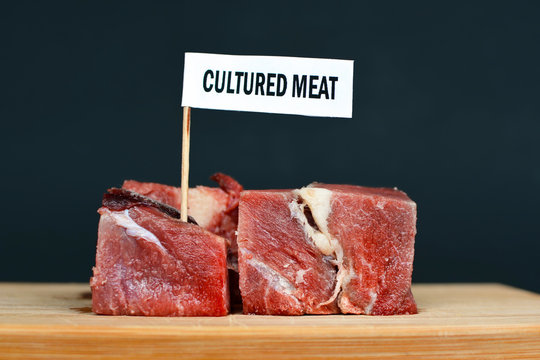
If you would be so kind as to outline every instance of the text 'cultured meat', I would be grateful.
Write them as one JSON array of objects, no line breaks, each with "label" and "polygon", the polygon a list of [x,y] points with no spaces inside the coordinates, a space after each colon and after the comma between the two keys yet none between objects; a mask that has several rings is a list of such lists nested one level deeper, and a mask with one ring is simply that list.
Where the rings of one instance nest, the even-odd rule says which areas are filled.
[{"label": "text 'cultured meat'", "polygon": [[115,315],[180,316],[223,316],[229,312],[229,294],[227,270],[227,252],[225,239],[210,232],[195,224],[179,220],[180,215],[176,209],[125,189],[110,189],[103,199],[103,205],[99,210],[100,217],[96,261],[91,281],[92,295],[92,308],[95,313]]},{"label": "text 'cultured meat'", "polygon": [[298,190],[266,190],[244,191],[240,199],[238,237],[240,288],[243,300],[244,312],[250,314],[292,315],[345,313],[378,315],[413,314],[418,311],[410,289],[416,229],[416,204],[404,193],[395,189],[373,188],[345,185],[331,185],[315,183]]}]

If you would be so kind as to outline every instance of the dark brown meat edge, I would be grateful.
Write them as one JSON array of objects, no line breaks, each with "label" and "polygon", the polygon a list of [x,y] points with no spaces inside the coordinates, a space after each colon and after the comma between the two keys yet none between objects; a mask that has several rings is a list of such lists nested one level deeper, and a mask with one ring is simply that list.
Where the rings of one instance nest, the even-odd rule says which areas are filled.
[{"label": "dark brown meat edge", "polygon": [[[144,196],[129,190],[117,188],[111,188],[103,195],[102,205],[112,210],[119,211],[131,208],[131,207],[138,206],[152,207],[175,219],[180,219],[180,213],[177,209]],[[188,216],[188,223],[198,225],[192,216]]]}]

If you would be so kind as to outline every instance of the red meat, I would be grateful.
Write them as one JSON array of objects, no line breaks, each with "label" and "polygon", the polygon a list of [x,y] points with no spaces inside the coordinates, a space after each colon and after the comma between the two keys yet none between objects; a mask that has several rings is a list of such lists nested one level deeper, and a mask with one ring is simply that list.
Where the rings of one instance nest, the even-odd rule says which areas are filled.
[{"label": "red meat", "polygon": [[180,221],[178,210],[127,190],[121,189],[112,189],[104,196],[103,205],[98,211],[101,216],[99,225],[96,264],[91,282],[93,311],[99,314],[120,315],[175,316],[223,316],[229,312],[229,297],[226,258],[226,243],[225,239],[203,229],[199,226]]},{"label": "red meat", "polygon": [[[231,177],[222,173],[216,173],[210,178],[219,184],[220,188],[215,188],[203,186],[188,189],[188,214],[192,216],[200,226],[208,230],[229,240],[229,267],[237,271],[237,256],[236,233],[238,222],[238,203],[243,187],[235,180]],[[131,190],[171,206],[180,210],[181,198],[181,188],[156,183],[142,182],[131,180],[126,180],[123,185],[124,189]]]},{"label": "red meat", "polygon": [[238,234],[240,285],[245,313],[298,315],[305,313],[345,313],[378,315],[409,314],[418,312],[410,289],[416,229],[416,204],[404,193],[395,189],[373,188],[344,185],[315,184],[298,190],[260,191],[245,191],[241,196]]}]

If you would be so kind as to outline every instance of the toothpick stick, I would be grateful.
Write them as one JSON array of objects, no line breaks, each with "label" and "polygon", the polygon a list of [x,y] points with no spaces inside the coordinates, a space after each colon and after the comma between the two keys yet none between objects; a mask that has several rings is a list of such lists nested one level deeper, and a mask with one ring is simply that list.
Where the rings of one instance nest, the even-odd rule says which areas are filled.
[{"label": "toothpick stick", "polygon": [[182,160],[181,183],[181,220],[187,223],[188,215],[188,191],[189,187],[188,183],[189,171],[189,161],[190,139],[190,124],[191,118],[190,110],[191,110],[189,106],[184,106],[183,109],[183,125],[182,148]]}]

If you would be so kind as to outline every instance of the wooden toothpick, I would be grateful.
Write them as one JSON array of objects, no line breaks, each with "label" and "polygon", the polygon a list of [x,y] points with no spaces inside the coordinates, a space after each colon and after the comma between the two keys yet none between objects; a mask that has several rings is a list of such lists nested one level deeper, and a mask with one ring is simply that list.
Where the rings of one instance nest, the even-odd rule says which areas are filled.
[{"label": "wooden toothpick", "polygon": [[189,187],[188,183],[189,171],[189,161],[190,139],[190,110],[191,110],[189,106],[184,106],[183,109],[183,125],[182,148],[182,155],[181,188],[181,220],[187,223],[188,215],[188,191]]}]

